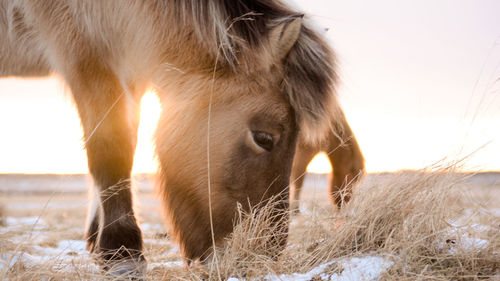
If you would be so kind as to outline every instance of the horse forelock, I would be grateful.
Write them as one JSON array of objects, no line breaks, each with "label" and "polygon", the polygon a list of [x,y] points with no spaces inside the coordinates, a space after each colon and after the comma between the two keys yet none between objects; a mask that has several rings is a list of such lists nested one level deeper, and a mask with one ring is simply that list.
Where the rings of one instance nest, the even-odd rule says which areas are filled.
[{"label": "horse forelock", "polygon": [[321,35],[308,25],[307,19],[303,21],[299,36],[287,56],[277,61],[273,56],[270,34],[274,28],[304,15],[280,1],[266,0],[222,0],[206,1],[185,0],[173,2],[177,5],[179,20],[183,20],[185,24],[191,25],[200,41],[216,60],[218,64],[226,65],[229,70],[236,73],[248,71],[255,67],[270,66],[277,66],[280,70],[275,72],[282,75],[282,87],[296,113],[301,130],[301,137],[306,142],[316,142],[322,139],[328,130],[332,130],[331,125],[338,115],[339,109],[335,96],[335,86],[337,82],[334,53]]},{"label": "horse forelock", "polygon": [[271,27],[276,25],[282,22],[301,15],[301,14],[292,10],[279,1],[263,0],[252,1],[246,0],[218,0],[208,1],[186,0],[175,0],[174,2],[178,19],[186,24],[191,25],[202,44],[211,51],[212,55],[217,56],[219,61],[228,64],[235,72],[238,68],[238,64],[247,57],[252,57],[252,53],[261,48],[265,45]]},{"label": "horse forelock", "polygon": [[282,81],[282,88],[287,95],[292,106],[296,112],[301,132],[300,136],[305,143],[315,143],[320,142],[325,139],[325,135],[334,131],[340,134],[343,129],[341,124],[336,122],[336,120],[342,120],[341,116],[342,112],[336,98],[336,89],[338,81],[336,70],[336,65],[334,53],[325,40],[315,31],[305,24],[297,41],[283,62],[284,78]]}]

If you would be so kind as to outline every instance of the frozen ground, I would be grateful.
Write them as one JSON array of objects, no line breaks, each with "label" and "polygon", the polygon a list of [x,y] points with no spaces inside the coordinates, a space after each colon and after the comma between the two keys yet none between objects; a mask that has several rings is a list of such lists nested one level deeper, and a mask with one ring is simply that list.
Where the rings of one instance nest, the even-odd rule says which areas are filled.
[{"label": "frozen ground", "polygon": [[[68,272],[81,271],[98,273],[99,269],[86,249],[82,238],[84,230],[86,210],[88,203],[85,187],[90,183],[84,176],[38,176],[0,175],[0,205],[3,209],[4,216],[0,221],[0,276],[20,263],[27,268],[47,267],[56,272]],[[139,190],[138,199],[149,270],[161,271],[171,269],[185,270],[177,245],[168,239],[167,230],[162,223],[160,203],[151,192],[153,184],[144,177],[138,180]],[[392,266],[393,262],[390,257],[375,255],[364,255],[338,259],[333,259],[317,266],[306,272],[299,272],[288,274],[270,274],[262,276],[262,280],[276,281],[281,280],[378,280],[382,274]],[[481,233],[491,230],[480,223],[470,223],[470,218],[476,216],[478,211],[465,209],[463,219],[449,222],[449,231],[443,234],[442,241],[438,241],[437,245],[450,254],[466,251],[477,251],[489,246],[489,241],[481,238]],[[304,202],[301,209],[304,216],[310,215],[312,211],[308,207],[307,201],[325,206],[329,205],[326,194],[327,177],[323,175],[311,175],[306,178],[306,185],[303,196]],[[491,173],[472,176],[467,180],[486,191],[485,197],[500,193],[491,191],[500,189],[500,175]],[[480,209],[500,218],[500,205]],[[376,181],[383,177],[390,177],[390,174],[369,175],[366,181]],[[235,278],[228,278],[232,281],[243,280]],[[297,225],[297,221],[293,221],[292,226]],[[306,219],[300,223],[307,223]]]},{"label": "frozen ground", "polygon": [[[68,233],[58,233],[61,240],[55,240],[51,235],[53,228],[43,219],[39,217],[6,217],[0,229],[0,235],[3,239],[1,245],[10,244],[11,251],[4,251],[0,256],[0,271],[10,269],[20,262],[27,267],[45,266],[48,262],[53,270],[61,272],[67,271],[82,270],[98,273],[99,269],[95,264],[90,262],[91,256],[85,248],[85,242],[80,239],[65,239]],[[274,281],[282,281],[291,280],[298,281],[321,280],[329,281],[360,280],[379,280],[381,275],[394,264],[389,258],[375,255],[366,255],[357,257],[338,259],[324,263],[304,273],[283,274],[277,275],[270,274],[263,276],[261,280]],[[181,268],[185,265],[181,260],[177,246],[163,236],[165,229],[162,224],[143,222],[142,228],[146,234],[145,244],[148,251],[149,269],[161,270],[168,268]],[[486,226],[475,224],[468,228],[452,222],[449,231],[443,237],[440,247],[445,248],[451,254],[461,251],[476,251],[488,246],[488,241],[471,237],[490,229]],[[228,281],[242,281],[245,279],[229,278]],[[75,231],[82,231],[78,227]],[[47,241],[53,242],[47,245]]]},{"label": "frozen ground", "polygon": [[[92,182],[91,178],[87,175],[35,175],[13,174],[0,174],[0,194],[8,195],[23,194],[30,194],[85,193]],[[500,172],[483,172],[485,173],[466,174],[466,181],[474,185],[487,186],[500,186]],[[310,192],[323,191],[326,187],[326,183],[328,179],[327,175],[313,174],[306,174],[305,187]],[[137,190],[141,193],[151,193],[154,188],[155,175],[141,174],[134,177],[134,182]],[[376,181],[392,177],[392,173],[379,173],[377,174],[370,174],[366,176],[366,181]]]}]

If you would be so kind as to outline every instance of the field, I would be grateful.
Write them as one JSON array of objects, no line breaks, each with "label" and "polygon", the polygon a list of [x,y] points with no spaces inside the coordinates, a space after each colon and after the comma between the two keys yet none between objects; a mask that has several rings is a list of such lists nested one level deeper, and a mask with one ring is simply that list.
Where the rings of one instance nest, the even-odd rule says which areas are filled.
[{"label": "field", "polygon": [[[397,280],[474,280],[483,279],[500,280],[500,174],[493,173],[469,174],[457,174],[447,169],[431,171],[406,172],[368,175],[355,191],[354,199],[342,211],[334,210],[326,198],[326,175],[307,175],[300,214],[294,215],[291,223],[289,243],[285,251],[277,261],[266,257],[266,234],[270,231],[265,212],[244,215],[233,236],[228,239],[226,248],[218,249],[216,259],[211,263],[185,266],[176,245],[168,237],[167,228],[163,225],[159,203],[154,195],[152,181],[145,175],[135,179],[138,190],[138,207],[145,239],[146,256],[148,260],[147,280]],[[86,250],[83,240],[87,202],[86,190],[91,181],[85,176],[60,176],[0,175],[0,280],[101,280],[105,277]]]}]

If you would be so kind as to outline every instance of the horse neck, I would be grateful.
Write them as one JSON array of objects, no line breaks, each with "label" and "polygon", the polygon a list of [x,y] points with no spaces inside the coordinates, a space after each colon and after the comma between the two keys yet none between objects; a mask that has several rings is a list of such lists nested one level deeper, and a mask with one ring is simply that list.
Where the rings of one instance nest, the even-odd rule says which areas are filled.
[{"label": "horse neck", "polygon": [[194,30],[187,26],[175,21],[175,17],[171,16],[172,12],[157,3],[161,1],[142,2],[138,1],[128,5],[122,5],[120,1],[109,1],[93,16],[99,18],[105,18],[108,24],[94,27],[99,28],[99,32],[92,32],[93,25],[89,27],[89,34],[99,34],[98,40],[104,43],[117,55],[110,58],[114,70],[125,71],[124,76],[135,80],[139,76],[153,78],[155,83],[171,80],[177,81],[190,79],[187,74],[196,74],[207,73],[206,69],[211,68],[215,63],[213,58],[194,34]]}]

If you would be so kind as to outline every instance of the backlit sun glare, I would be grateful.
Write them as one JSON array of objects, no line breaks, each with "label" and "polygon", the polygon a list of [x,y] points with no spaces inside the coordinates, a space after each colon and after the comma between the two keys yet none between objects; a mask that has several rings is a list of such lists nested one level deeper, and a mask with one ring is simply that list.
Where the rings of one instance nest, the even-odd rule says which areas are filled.
[{"label": "backlit sun glare", "polygon": [[317,154],[309,164],[307,168],[307,172],[309,173],[313,173],[320,174],[329,173],[332,171],[332,167],[327,156],[324,152],[320,152],[322,153]]},{"label": "backlit sun glare", "polygon": [[142,98],[141,100],[140,121],[138,132],[138,140],[133,170],[134,173],[151,173],[157,171],[157,161],[155,157],[154,146],[154,134],[161,112],[161,108],[159,98],[152,90],[148,90]]}]

